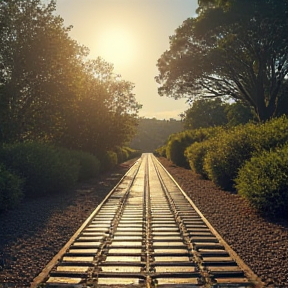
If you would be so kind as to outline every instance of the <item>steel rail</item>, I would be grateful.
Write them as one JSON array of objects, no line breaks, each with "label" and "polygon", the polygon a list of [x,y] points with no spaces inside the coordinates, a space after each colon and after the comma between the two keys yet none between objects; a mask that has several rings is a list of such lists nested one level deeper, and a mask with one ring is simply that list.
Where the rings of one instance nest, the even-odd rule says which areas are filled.
[{"label": "steel rail", "polygon": [[263,283],[229,246],[221,236],[212,226],[174,179],[154,156],[149,153],[142,156],[100,204],[61,250],[34,280],[31,288],[42,287],[89,288],[100,287],[144,287],[148,288],[159,287],[239,287],[251,287],[258,288],[263,287]]},{"label": "steel rail", "polygon": [[[224,285],[230,285],[234,287],[237,285],[245,285],[245,277],[248,281],[246,285],[257,288],[264,287],[264,283],[261,280],[243,260],[239,256],[229,245],[209,222],[189,197],[182,189],[173,177],[155,157],[152,157],[153,161],[163,188],[175,209],[175,204],[169,193],[166,185],[167,179],[163,179],[162,175],[168,176],[173,183],[179,190],[195,211],[201,218],[201,219],[207,226],[211,232],[217,239],[219,244],[223,246],[225,250],[237,265],[240,269],[240,270],[244,272],[245,276],[243,284],[237,284],[237,278],[231,279],[232,280],[227,279],[227,284],[223,283],[223,287],[228,287]],[[205,278],[206,283],[209,285],[217,285],[217,283],[214,283],[209,280],[209,272],[207,275],[207,269],[204,268],[204,271],[201,271]],[[195,261],[199,263],[199,253],[194,253]],[[223,273],[228,272],[227,274],[229,275],[229,266],[226,272],[223,268]],[[163,171],[161,176],[160,168]],[[236,284],[232,284],[234,280]],[[213,274],[212,277],[213,280]]]},{"label": "steel rail", "polygon": [[140,166],[139,163],[141,159],[138,159],[134,164],[119,181],[116,185],[107,195],[99,205],[95,209],[74,234],[67,242],[63,247],[51,260],[43,269],[33,280],[30,287],[32,288],[36,288],[40,286],[44,283],[52,269],[57,265],[62,257],[72,244],[82,232],[85,227],[89,224],[108,200],[115,191],[127,178],[127,177],[131,177],[131,181],[128,185],[128,190],[132,183],[132,182],[136,176]]}]

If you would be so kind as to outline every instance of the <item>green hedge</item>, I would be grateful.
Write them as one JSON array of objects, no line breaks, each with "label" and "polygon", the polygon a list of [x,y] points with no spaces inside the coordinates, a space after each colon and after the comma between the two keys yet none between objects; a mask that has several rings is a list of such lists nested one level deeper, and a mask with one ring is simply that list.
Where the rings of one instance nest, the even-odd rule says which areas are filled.
[{"label": "green hedge", "polygon": [[240,125],[223,132],[213,139],[205,157],[204,164],[204,168],[209,178],[210,179],[222,188],[226,190],[233,190],[234,186],[234,180],[237,176],[239,169],[244,165],[245,161],[249,160],[254,152],[265,150],[269,150],[282,145],[288,141],[288,121],[286,116],[266,122],[265,124],[252,124]]},{"label": "green hedge", "polygon": [[245,126],[241,125],[223,132],[219,135],[210,141],[210,145],[211,149],[208,149],[204,162],[204,167],[209,179],[225,190],[232,190],[234,183],[233,179],[237,176],[238,170],[246,160],[248,160],[256,149],[257,142],[257,128],[253,124],[249,124]]},{"label": "green hedge", "polygon": [[238,176],[235,180],[238,193],[248,199],[260,212],[266,216],[279,217],[277,216],[288,217],[288,145],[286,145],[282,148],[276,148],[276,150],[272,152],[268,151],[263,151],[259,156],[254,156],[248,161],[245,164],[239,171]]},{"label": "green hedge", "polygon": [[[100,161],[93,155],[89,153],[81,151],[73,151],[73,150],[69,152],[72,158],[74,158],[79,165],[79,171],[77,181],[82,181],[99,176],[100,170]],[[62,151],[65,153],[65,150]]]},{"label": "green hedge", "polygon": [[0,211],[6,210],[14,207],[18,205],[22,199],[24,195],[22,189],[23,183],[24,185],[24,180],[18,176],[6,169],[6,167],[2,164],[0,164]]},{"label": "green hedge", "polygon": [[118,163],[117,153],[112,151],[108,151],[104,153],[103,152],[100,156],[99,154],[98,157],[100,161],[100,170],[101,172],[105,172],[110,170],[114,168]]},{"label": "green hedge", "polygon": [[214,128],[203,128],[195,130],[188,130],[179,133],[173,134],[169,137],[168,142],[166,148],[166,152],[167,158],[177,165],[182,167],[189,168],[189,162],[184,154],[187,147],[191,145],[196,142],[201,142],[205,140],[222,131],[223,127],[216,127]]},{"label": "green hedge", "polygon": [[116,147],[115,151],[117,155],[117,159],[118,163],[121,163],[125,161],[129,158],[129,151],[123,147]]},{"label": "green hedge", "polygon": [[167,146],[166,151],[167,158],[177,165],[183,167],[188,168],[188,164],[187,160],[184,155],[184,152],[186,148],[189,144],[184,140],[180,138],[174,138],[169,142]]},{"label": "green hedge", "polygon": [[8,145],[4,145],[1,154],[1,159],[4,165],[21,177],[25,179],[23,190],[26,196],[38,196],[53,193],[61,193],[66,191],[72,187],[78,179],[80,167],[79,162],[73,157],[71,157],[71,153],[67,150],[59,149],[49,145],[36,143],[18,143],[20,144]]},{"label": "green hedge", "polygon": [[128,153],[128,158],[126,160],[138,157],[140,157],[142,153],[141,152],[140,150],[136,150],[129,147],[123,147],[123,149],[125,149]]},{"label": "green hedge", "polygon": [[205,140],[207,141],[200,142],[196,142],[191,145],[186,149],[184,154],[187,159],[188,159],[190,167],[192,171],[203,176],[203,178],[208,179],[208,177],[207,173],[204,168],[204,160],[208,150],[210,149],[211,141]]},{"label": "green hedge", "polygon": [[125,161],[134,157],[136,157],[140,155],[140,152],[137,150],[133,149],[129,147],[118,147],[120,146],[116,147],[114,151],[117,155],[117,161],[118,165],[120,163],[126,162]]},{"label": "green hedge", "polygon": [[154,154],[157,156],[165,157],[165,158],[167,157],[166,152],[166,145],[164,145],[158,148],[154,151]]}]

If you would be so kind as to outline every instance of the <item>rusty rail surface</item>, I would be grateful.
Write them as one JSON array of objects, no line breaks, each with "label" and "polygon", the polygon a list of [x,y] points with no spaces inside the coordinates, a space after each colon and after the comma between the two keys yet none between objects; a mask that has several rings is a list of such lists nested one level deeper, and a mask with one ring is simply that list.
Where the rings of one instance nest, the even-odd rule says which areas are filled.
[{"label": "rusty rail surface", "polygon": [[238,256],[210,224],[172,177],[152,154],[146,152],[131,168],[111,192],[106,197],[63,248],[34,280],[31,287],[92,287],[218,287],[263,287],[262,283],[252,271]]}]

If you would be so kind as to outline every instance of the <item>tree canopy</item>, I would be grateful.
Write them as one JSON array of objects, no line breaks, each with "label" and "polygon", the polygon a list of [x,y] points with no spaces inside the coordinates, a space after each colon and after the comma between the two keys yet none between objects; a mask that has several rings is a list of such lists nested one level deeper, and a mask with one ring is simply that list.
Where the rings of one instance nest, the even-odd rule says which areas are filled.
[{"label": "tree canopy", "polygon": [[34,140],[55,143],[66,147],[85,150],[96,154],[116,146],[120,146],[130,140],[134,132],[136,124],[136,116],[140,107],[133,93],[134,84],[128,81],[123,80],[120,75],[114,75],[113,65],[100,58],[88,61],[89,49],[79,44],[68,35],[72,27],[65,27],[62,18],[56,15],[56,2],[52,0],[46,6],[39,0],[2,0],[0,4],[0,37],[1,41],[0,52],[0,143],[26,141]]},{"label": "tree canopy", "polygon": [[199,1],[198,17],[186,19],[183,23],[170,38],[170,49],[164,52],[158,61],[159,74],[156,79],[160,86],[158,91],[160,95],[164,95],[176,98],[185,97],[195,98],[200,97],[228,97],[242,101],[253,108],[259,120],[265,120],[283,113],[279,104],[288,94],[283,92],[288,71],[288,38],[287,34],[288,22],[288,2],[284,0],[205,0]]},{"label": "tree canopy", "polygon": [[194,105],[185,112],[186,115],[184,122],[184,129],[192,129],[205,128],[224,125],[227,124],[227,118],[225,113],[225,109],[226,105],[219,99],[212,100],[204,99],[199,99],[192,104]]},{"label": "tree canopy", "polygon": [[252,112],[250,108],[244,105],[240,101],[232,103],[225,102],[218,98],[214,99],[208,99],[201,99],[194,101],[192,107],[185,111],[184,126],[185,129],[196,129],[227,125],[228,126],[236,126],[240,124],[244,124],[250,121],[255,120],[255,116]]}]

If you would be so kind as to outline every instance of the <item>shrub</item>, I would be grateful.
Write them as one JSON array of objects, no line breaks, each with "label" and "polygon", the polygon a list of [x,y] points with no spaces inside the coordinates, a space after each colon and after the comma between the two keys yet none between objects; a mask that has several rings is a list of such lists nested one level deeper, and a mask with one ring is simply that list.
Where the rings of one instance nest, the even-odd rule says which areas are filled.
[{"label": "shrub", "polygon": [[108,171],[114,168],[118,163],[117,155],[115,152],[111,151],[106,151],[108,152],[104,153],[103,154],[98,156],[100,161],[100,171],[103,172]]},{"label": "shrub", "polygon": [[214,147],[208,151],[204,162],[204,168],[209,178],[215,183],[225,190],[233,190],[234,180],[237,176],[238,170],[244,165],[245,161],[249,160],[254,152],[271,149],[288,142],[288,121],[286,116],[266,122],[265,124],[249,124],[237,126],[221,133],[215,138],[211,144]]},{"label": "shrub", "polygon": [[[134,157],[136,157],[140,155],[140,151],[133,149],[129,147],[121,147],[117,146],[114,150],[114,151],[117,155],[117,161],[118,165],[120,163],[126,162],[125,161]],[[114,165],[113,163],[114,167],[116,164]],[[109,151],[108,153],[110,153]]]},{"label": "shrub", "polygon": [[125,149],[128,153],[128,158],[125,160],[134,158],[136,157],[140,157],[142,153],[141,154],[140,150],[136,150],[129,147],[125,147],[122,149]]},{"label": "shrub", "polygon": [[208,176],[204,168],[204,160],[207,152],[210,146],[210,143],[207,139],[206,141],[200,142],[196,142],[189,146],[185,151],[185,157],[188,159],[191,170],[196,173],[207,179],[209,177]]},{"label": "shrub", "polygon": [[18,205],[22,199],[23,197],[23,193],[22,188],[24,181],[23,179],[7,170],[5,166],[2,164],[0,164],[0,211],[9,209],[14,207]]},{"label": "shrub", "polygon": [[53,193],[65,192],[74,185],[78,178],[80,168],[79,163],[75,158],[71,157],[71,153],[67,150],[63,149],[58,149],[50,145],[35,143],[18,143],[20,144],[8,145],[3,146],[1,158],[6,166],[20,176],[25,179],[24,188],[23,186],[25,196],[38,196]]},{"label": "shrub", "polygon": [[259,144],[261,147],[261,149],[269,150],[280,146],[285,144],[288,140],[288,119],[285,115],[281,117],[272,119],[272,120],[266,122],[258,127],[261,136],[259,139]]},{"label": "shrub", "polygon": [[118,163],[122,163],[128,159],[129,158],[129,154],[128,150],[123,147],[117,147],[119,148],[115,150],[117,151],[115,151],[117,155]]},{"label": "shrub", "polygon": [[249,200],[260,212],[266,216],[288,216],[288,144],[282,148],[277,148],[274,152],[264,151],[257,156],[253,156],[239,171],[238,176],[235,180],[238,193]]},{"label": "shrub", "polygon": [[166,151],[167,157],[170,160],[178,166],[188,168],[188,164],[187,160],[184,155],[184,152],[189,143],[180,138],[174,138],[168,143]]},{"label": "shrub", "polygon": [[78,181],[83,181],[88,179],[97,177],[99,175],[100,169],[100,161],[93,155],[89,153],[81,151],[71,151],[70,153],[73,158],[79,163],[79,168]]},{"label": "shrub", "polygon": [[237,176],[238,170],[246,160],[250,159],[251,155],[256,149],[257,142],[256,139],[257,128],[251,124],[247,124],[245,127],[241,125],[223,132],[212,140],[211,140],[210,144],[212,148],[208,150],[204,161],[204,168],[208,176],[208,178],[223,189],[232,191],[234,183],[233,179]]},{"label": "shrub", "polygon": [[163,157],[167,157],[166,152],[166,145],[165,145],[163,146],[162,146],[158,148],[154,151],[155,155]]},{"label": "shrub", "polygon": [[168,142],[166,148],[166,152],[167,158],[177,165],[188,168],[189,164],[188,160],[185,156],[184,153],[187,147],[191,145],[196,142],[201,142],[211,137],[212,137],[224,129],[220,127],[208,128],[203,128],[195,130],[189,130],[175,134],[173,134],[169,137]]}]

